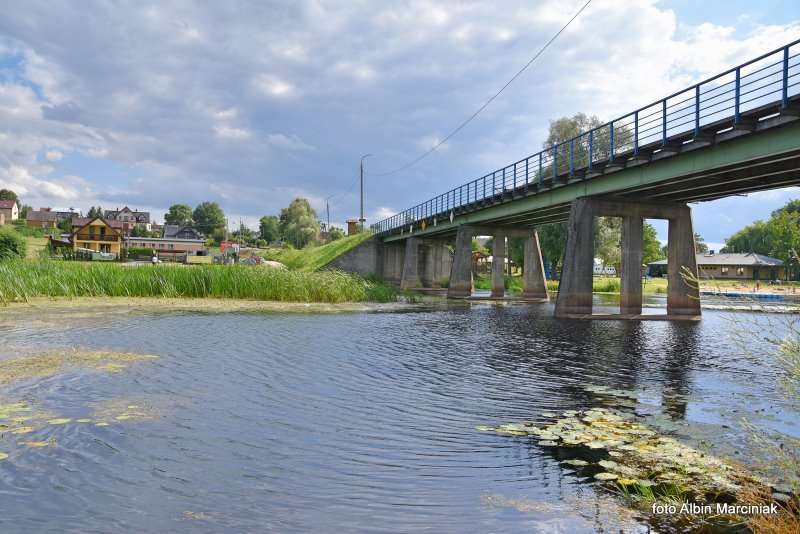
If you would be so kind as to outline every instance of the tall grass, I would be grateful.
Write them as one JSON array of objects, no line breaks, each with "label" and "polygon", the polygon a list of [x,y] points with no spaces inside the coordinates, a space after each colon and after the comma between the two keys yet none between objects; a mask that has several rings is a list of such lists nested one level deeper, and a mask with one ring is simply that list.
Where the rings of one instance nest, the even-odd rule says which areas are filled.
[{"label": "tall grass", "polygon": [[130,267],[114,264],[87,263],[51,261],[20,261],[0,262],[0,303],[23,302],[32,297],[102,297],[227,298],[274,301],[341,303],[372,300],[385,302],[396,299],[396,293],[379,283],[365,280],[357,276],[337,271],[313,272],[309,273],[274,269],[256,266],[150,266]]},{"label": "tall grass", "polygon": [[361,233],[324,244],[315,246],[311,245],[302,249],[285,248],[268,250],[263,254],[266,259],[278,261],[285,264],[289,269],[307,272],[315,271],[320,269],[341,255],[367,240],[372,236],[368,233]]}]

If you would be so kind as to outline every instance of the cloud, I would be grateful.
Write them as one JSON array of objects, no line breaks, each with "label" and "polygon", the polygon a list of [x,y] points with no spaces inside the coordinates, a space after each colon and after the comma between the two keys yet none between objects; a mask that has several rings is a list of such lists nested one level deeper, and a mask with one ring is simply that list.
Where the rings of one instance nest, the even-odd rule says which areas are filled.
[{"label": "cloud", "polygon": [[800,14],[762,12],[775,18],[771,23],[754,11],[745,28],[735,28],[712,19],[694,26],[686,24],[681,13],[653,0],[606,0],[592,4],[537,62],[455,138],[419,164],[395,176],[379,177],[371,173],[396,168],[418,156],[473,112],[534,54],[583,2],[508,0],[500,11],[490,2],[413,0],[403,3],[317,2],[205,3],[199,7],[167,2],[150,5],[93,2],[81,10],[43,0],[29,0],[0,17],[0,60],[4,66],[0,78],[0,183],[25,189],[25,198],[43,205],[74,201],[76,206],[128,204],[166,208],[172,203],[218,200],[228,212],[250,217],[276,212],[295,196],[306,195],[324,209],[324,198],[336,193],[338,221],[358,213],[358,195],[344,194],[356,178],[360,155],[371,152],[365,183],[368,213],[378,218],[430,197],[540,149],[549,119],[582,111],[608,119],[799,37]]}]

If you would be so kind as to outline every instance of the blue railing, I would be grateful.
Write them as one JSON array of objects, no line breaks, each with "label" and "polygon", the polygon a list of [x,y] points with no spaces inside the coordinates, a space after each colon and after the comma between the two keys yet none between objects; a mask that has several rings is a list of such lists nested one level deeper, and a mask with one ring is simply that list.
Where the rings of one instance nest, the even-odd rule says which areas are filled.
[{"label": "blue railing", "polygon": [[791,98],[800,92],[800,39],[782,47],[590,130],[444,193],[372,225],[371,232],[381,234],[400,229],[412,231],[420,227],[418,223],[433,224],[487,199],[503,199],[506,193],[533,194],[559,183],[559,177],[591,179],[602,166],[630,158],[645,157],[644,152],[674,150],[673,144],[681,144],[686,136],[699,140],[703,139],[703,130],[714,126],[715,131],[742,125],[748,112],[777,104],[782,108],[788,108]]}]

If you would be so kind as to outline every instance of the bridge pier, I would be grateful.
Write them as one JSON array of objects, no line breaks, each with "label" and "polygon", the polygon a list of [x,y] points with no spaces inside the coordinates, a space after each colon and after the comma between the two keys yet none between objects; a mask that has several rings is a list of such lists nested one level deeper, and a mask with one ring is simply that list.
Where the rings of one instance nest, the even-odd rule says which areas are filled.
[{"label": "bridge pier", "polygon": [[502,298],[505,294],[505,269],[506,247],[506,234],[498,229],[493,235],[492,266],[492,285],[491,296],[494,298]]},{"label": "bridge pier", "polygon": [[410,237],[405,240],[405,251],[403,259],[403,264],[400,285],[401,289],[411,289],[421,287],[421,283],[419,275],[419,259],[420,239],[415,237]]},{"label": "bridge pier", "polygon": [[601,216],[622,217],[622,254],[620,312],[625,317],[642,318],[642,293],[641,280],[643,233],[643,218],[665,219],[669,220],[668,247],[668,280],[667,319],[697,318],[701,315],[693,228],[690,208],[686,204],[637,201],[622,198],[584,197],[574,200],[571,206],[564,266],[555,311],[556,317],[589,317],[592,313],[592,301],[594,217]]},{"label": "bridge pier", "polygon": [[472,246],[473,228],[467,225],[458,226],[453,259],[447,294],[448,298],[464,298],[471,296],[472,286]]},{"label": "bridge pier", "polygon": [[421,281],[424,287],[429,288],[440,288],[443,279],[449,276],[452,262],[451,256],[447,246],[448,241],[440,239],[426,239],[421,246],[422,254],[422,262],[423,267],[420,276]]},{"label": "bridge pier", "polygon": [[550,300],[547,291],[545,274],[538,234],[535,230],[527,235],[524,242],[523,273],[523,299]]}]

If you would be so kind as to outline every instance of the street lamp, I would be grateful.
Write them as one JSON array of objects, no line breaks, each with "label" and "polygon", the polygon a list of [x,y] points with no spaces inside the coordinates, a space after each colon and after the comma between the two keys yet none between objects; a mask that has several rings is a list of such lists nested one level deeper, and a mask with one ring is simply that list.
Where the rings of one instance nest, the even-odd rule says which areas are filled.
[{"label": "street lamp", "polygon": [[371,154],[366,154],[361,157],[360,164],[360,216],[359,220],[360,224],[360,231],[364,231],[364,224],[365,220],[364,215],[364,184],[363,180],[364,172],[364,159],[371,156]]}]

